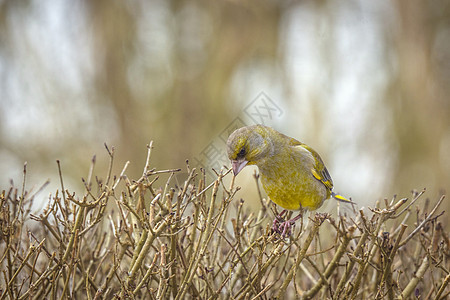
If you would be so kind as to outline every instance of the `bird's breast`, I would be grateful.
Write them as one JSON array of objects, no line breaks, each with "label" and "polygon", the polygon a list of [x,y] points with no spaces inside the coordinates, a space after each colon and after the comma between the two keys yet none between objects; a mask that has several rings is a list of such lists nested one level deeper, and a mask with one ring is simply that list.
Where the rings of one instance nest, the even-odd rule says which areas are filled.
[{"label": "bird's breast", "polygon": [[263,168],[260,168],[260,176],[263,187],[271,200],[285,209],[292,210],[298,210],[302,207],[311,210],[319,208],[327,197],[327,192],[325,186],[311,175],[310,171],[301,167],[287,169],[290,171],[268,171]]}]

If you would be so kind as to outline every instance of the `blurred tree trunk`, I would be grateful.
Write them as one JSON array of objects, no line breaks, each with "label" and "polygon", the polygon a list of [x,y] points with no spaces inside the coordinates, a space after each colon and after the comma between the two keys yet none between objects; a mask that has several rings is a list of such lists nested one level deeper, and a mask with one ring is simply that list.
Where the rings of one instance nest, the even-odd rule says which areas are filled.
[{"label": "blurred tree trunk", "polygon": [[[139,44],[137,33],[138,22],[135,18],[138,12],[130,9],[128,3],[117,1],[87,1],[90,21],[92,25],[96,48],[95,53],[96,70],[95,100],[113,105],[117,114],[121,131],[119,148],[122,157],[136,161],[129,168],[134,172],[142,171],[133,168],[145,159],[145,146],[151,139],[155,140],[156,151],[152,153],[152,160],[157,167],[181,167],[187,158],[195,156],[228,125],[232,118],[228,114],[228,107],[233,99],[228,99],[231,78],[239,65],[254,55],[275,60],[278,42],[278,24],[282,8],[267,1],[254,6],[230,2],[184,1],[170,1],[170,13],[173,18],[170,30],[171,49],[165,49],[171,53],[170,72],[173,76],[172,86],[155,98],[145,98],[145,94],[133,94],[129,82],[129,67],[138,55],[146,54],[138,50]],[[212,32],[206,38],[206,52],[186,51],[186,42],[195,42],[195,37],[182,36],[185,32],[184,27],[191,25],[179,15],[190,6],[194,6],[193,15],[187,18],[197,18],[206,13],[209,22],[203,25],[209,27],[202,31]],[[143,79],[148,81],[148,88],[152,90],[153,77]],[[151,9],[155,4],[142,5],[142,9]],[[201,33],[186,31],[193,34]]]},{"label": "blurred tree trunk", "polygon": [[[443,20],[449,20],[450,14],[449,6],[443,10],[432,2],[414,1],[396,1],[400,25],[394,36],[394,41],[398,66],[392,84],[392,98],[400,101],[387,101],[387,105],[392,107],[395,132],[397,136],[398,146],[398,161],[395,190],[408,190],[425,187],[432,189],[447,187],[450,180],[450,171],[442,160],[442,142],[449,133],[450,123],[448,116],[450,115],[450,105],[448,96],[449,88],[442,84],[446,82],[439,77],[444,74],[439,69],[438,58],[443,55],[442,50],[446,51],[448,56],[448,49],[436,49],[437,36],[443,31],[449,32],[449,24]],[[450,38],[447,34],[447,43]]]}]

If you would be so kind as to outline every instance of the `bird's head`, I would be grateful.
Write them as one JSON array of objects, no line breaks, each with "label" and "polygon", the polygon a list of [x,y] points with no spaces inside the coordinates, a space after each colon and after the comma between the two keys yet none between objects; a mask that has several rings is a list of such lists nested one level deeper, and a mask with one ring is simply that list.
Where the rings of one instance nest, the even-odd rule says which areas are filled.
[{"label": "bird's head", "polygon": [[273,153],[273,147],[270,137],[269,139],[270,132],[270,128],[262,125],[254,125],[252,126],[243,127],[234,131],[229,137],[227,143],[227,148],[228,158],[231,160],[233,172],[235,176],[247,165],[257,165],[264,159]]}]

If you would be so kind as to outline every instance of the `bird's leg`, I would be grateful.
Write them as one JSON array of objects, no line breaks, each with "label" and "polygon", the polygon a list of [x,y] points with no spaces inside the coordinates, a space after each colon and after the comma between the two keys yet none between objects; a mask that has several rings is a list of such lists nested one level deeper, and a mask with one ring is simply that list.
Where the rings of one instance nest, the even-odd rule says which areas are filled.
[{"label": "bird's leg", "polygon": [[[277,232],[281,233],[282,237],[285,237],[290,235],[291,233],[291,227],[294,226],[296,221],[302,217],[302,211],[300,211],[300,213],[295,217],[289,220],[285,221],[277,228],[278,230]],[[281,230],[282,228],[282,232]]]},{"label": "bird's leg", "polygon": [[284,210],[276,216],[273,222],[272,230],[276,232],[279,232],[279,224],[285,222],[283,216],[287,211],[288,210]]},{"label": "bird's leg", "polygon": [[287,213],[287,210],[284,210],[276,216],[276,220],[278,224],[279,223],[281,222],[281,223],[285,221],[283,217],[283,215]]}]

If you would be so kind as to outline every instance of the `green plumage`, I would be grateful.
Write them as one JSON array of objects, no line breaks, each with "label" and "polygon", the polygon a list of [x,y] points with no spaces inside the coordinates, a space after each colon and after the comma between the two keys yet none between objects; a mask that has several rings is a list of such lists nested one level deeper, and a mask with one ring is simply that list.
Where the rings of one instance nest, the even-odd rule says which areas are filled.
[{"label": "green plumage", "polygon": [[261,125],[255,125],[241,128],[232,133],[227,142],[228,157],[232,162],[235,175],[246,165],[257,165],[260,173],[261,182],[270,199],[285,209],[296,210],[303,208],[314,210],[320,207],[331,195],[341,201],[350,201],[343,197],[332,193],[333,183],[330,175],[318,153],[308,146],[269,127]]}]

